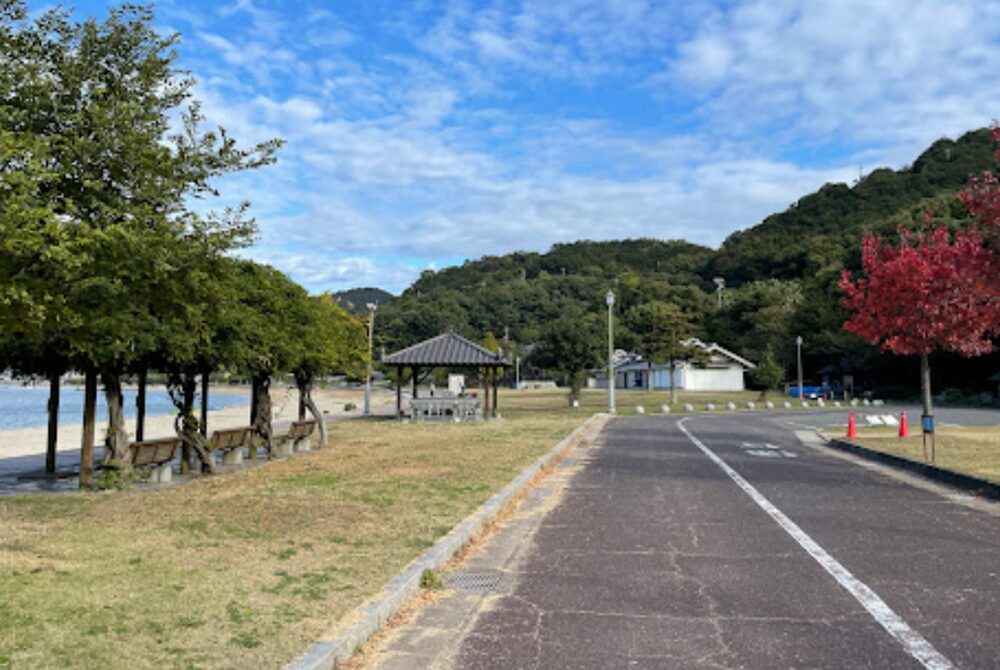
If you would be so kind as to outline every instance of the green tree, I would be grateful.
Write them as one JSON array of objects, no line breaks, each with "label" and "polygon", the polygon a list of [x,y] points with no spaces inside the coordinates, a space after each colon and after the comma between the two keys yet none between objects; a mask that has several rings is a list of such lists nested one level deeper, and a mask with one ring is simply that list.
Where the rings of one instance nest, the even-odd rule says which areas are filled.
[{"label": "green tree", "polygon": [[760,360],[756,368],[750,371],[750,376],[751,380],[761,391],[760,400],[766,400],[768,391],[776,388],[784,379],[785,371],[783,367],[777,363],[772,353],[769,349]]},{"label": "green tree", "polygon": [[578,399],[583,384],[585,372],[599,364],[602,338],[601,320],[594,314],[586,314],[578,309],[567,313],[550,324],[543,333],[536,350],[532,357],[535,364],[541,367],[556,370],[562,375],[564,383],[570,388],[568,399],[571,404]]},{"label": "green tree", "polygon": [[[327,441],[325,419],[312,398],[312,389],[317,378],[337,373],[360,375],[367,364],[368,352],[365,326],[357,319],[352,317],[337,305],[331,295],[327,293],[319,296],[309,297],[297,306],[301,311],[301,319],[298,323],[294,357],[292,369],[300,396],[300,408],[308,409],[318,423],[320,434],[320,447],[325,446]],[[293,313],[284,316],[294,318]]]},{"label": "green tree", "polygon": [[639,334],[642,349],[650,366],[647,378],[652,379],[651,368],[653,362],[667,362],[670,376],[670,404],[676,404],[676,366],[678,360],[700,360],[704,355],[704,348],[686,342],[693,336],[694,326],[690,318],[675,305],[663,303],[652,303],[639,308],[633,317],[635,328]]}]

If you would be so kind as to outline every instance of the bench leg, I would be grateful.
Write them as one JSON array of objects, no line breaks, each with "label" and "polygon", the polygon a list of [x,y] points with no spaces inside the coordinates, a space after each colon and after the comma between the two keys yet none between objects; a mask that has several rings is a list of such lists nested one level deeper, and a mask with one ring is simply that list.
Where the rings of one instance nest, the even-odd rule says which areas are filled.
[{"label": "bench leg", "polygon": [[172,477],[173,471],[171,462],[155,466],[151,469],[150,480],[154,483],[168,483],[172,481]]},{"label": "bench leg", "polygon": [[242,464],[244,460],[243,448],[225,450],[222,455],[222,464],[225,466],[237,466]]}]

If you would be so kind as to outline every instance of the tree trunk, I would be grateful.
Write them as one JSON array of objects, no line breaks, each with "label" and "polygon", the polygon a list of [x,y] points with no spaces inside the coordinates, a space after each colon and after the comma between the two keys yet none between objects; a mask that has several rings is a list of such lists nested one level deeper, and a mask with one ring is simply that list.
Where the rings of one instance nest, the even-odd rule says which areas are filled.
[{"label": "tree trunk", "polygon": [[201,463],[201,471],[207,473],[214,473],[214,462],[207,448],[207,442],[200,429],[199,422],[195,416],[194,409],[197,387],[197,375],[188,373],[170,374],[168,385],[168,393],[179,413],[175,421],[175,433],[182,439],[181,474],[190,474],[191,462],[192,453]]},{"label": "tree trunk", "polygon": [[200,433],[202,437],[207,437],[207,425],[209,405],[209,392],[210,374],[208,371],[204,371],[201,376],[201,406],[200,429]]},{"label": "tree trunk", "polygon": [[[932,416],[933,412],[931,385],[931,375],[928,354],[921,354],[920,360],[921,366],[921,391],[924,417]],[[931,432],[931,446],[930,461],[933,462],[936,456],[935,452],[935,435]],[[927,432],[923,433],[923,449],[925,462],[928,460],[927,445]]]},{"label": "tree trunk", "polygon": [[131,453],[128,448],[129,439],[125,421],[124,406],[120,376],[117,371],[104,371],[101,376],[104,385],[106,402],[108,410],[108,425],[105,450],[103,461],[105,465],[115,463],[124,470],[131,470]]},{"label": "tree trunk", "polygon": [[653,389],[652,376],[653,372],[652,367],[652,361],[647,359],[646,391],[650,393]]},{"label": "tree trunk", "polygon": [[676,377],[676,361],[671,357],[669,368],[670,374],[670,402],[672,406],[677,404]]},{"label": "tree trunk", "polygon": [[138,372],[138,386],[136,400],[136,428],[135,439],[138,443],[144,440],[144,433],[146,409],[146,397],[148,374],[148,370],[144,367]]},{"label": "tree trunk", "polygon": [[60,386],[61,376],[58,371],[52,370],[49,375],[50,387],[50,392],[48,406],[48,424],[46,458],[46,472],[51,474],[56,472],[56,454],[57,450],[60,396]]},{"label": "tree trunk", "polygon": [[[300,393],[299,402],[300,410],[307,408],[317,422],[319,431],[319,441],[318,448],[322,448],[326,446],[327,440],[327,430],[324,416],[320,412],[311,395],[312,387],[312,383],[308,381],[303,381],[297,380],[297,385]],[[300,412],[300,421],[305,420],[304,412]]]},{"label": "tree trunk", "polygon": [[256,439],[254,447],[250,449],[252,459],[256,457],[255,450],[258,443],[262,443],[266,448],[270,458],[273,447],[272,411],[270,393],[269,395],[270,376],[264,372],[253,376],[252,381],[254,388],[253,397],[254,405],[252,427]]},{"label": "tree trunk", "polygon": [[81,489],[91,488],[92,482],[94,454],[97,377],[96,370],[88,368],[85,372],[85,388],[82,437],[81,442],[81,451],[79,483]]}]

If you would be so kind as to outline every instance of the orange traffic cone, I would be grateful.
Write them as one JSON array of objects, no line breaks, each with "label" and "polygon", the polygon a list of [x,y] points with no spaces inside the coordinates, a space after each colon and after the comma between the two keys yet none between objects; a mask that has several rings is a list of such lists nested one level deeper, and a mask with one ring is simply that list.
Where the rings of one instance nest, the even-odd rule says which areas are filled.
[{"label": "orange traffic cone", "polygon": [[849,418],[846,437],[849,439],[854,439],[858,437],[855,415],[854,410],[851,410]]},{"label": "orange traffic cone", "polygon": [[908,424],[906,414],[906,413],[902,411],[899,424],[899,437],[902,438],[909,436]]}]

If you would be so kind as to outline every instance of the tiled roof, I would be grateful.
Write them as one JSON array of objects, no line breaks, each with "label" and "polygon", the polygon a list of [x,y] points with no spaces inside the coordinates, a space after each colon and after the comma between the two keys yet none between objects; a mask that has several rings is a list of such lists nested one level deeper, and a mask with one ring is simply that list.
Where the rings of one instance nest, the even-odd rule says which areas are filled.
[{"label": "tiled roof", "polygon": [[382,362],[387,365],[396,365],[436,367],[463,366],[473,367],[482,366],[509,366],[508,362],[499,355],[453,332],[449,332],[388,355],[383,358]]}]

